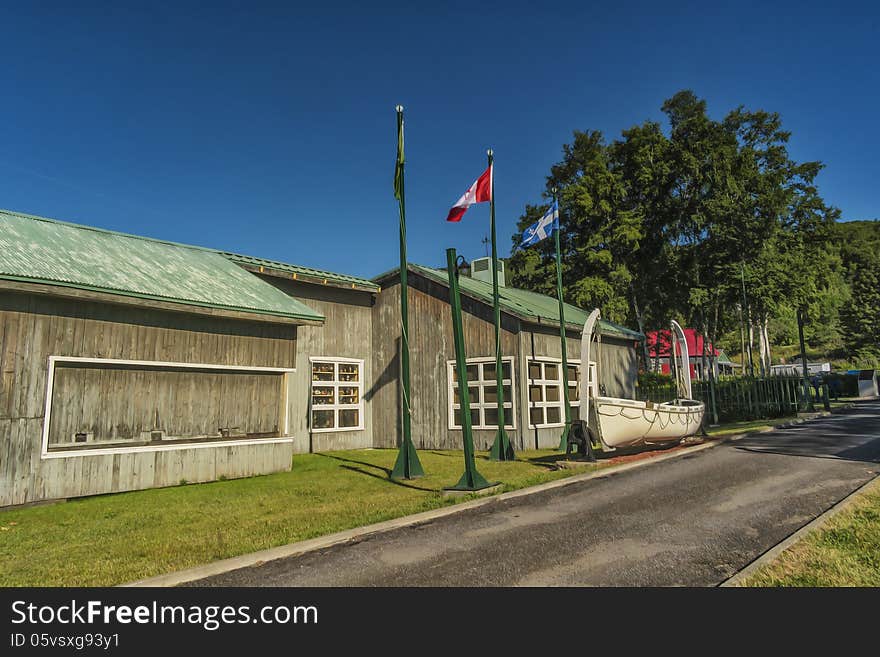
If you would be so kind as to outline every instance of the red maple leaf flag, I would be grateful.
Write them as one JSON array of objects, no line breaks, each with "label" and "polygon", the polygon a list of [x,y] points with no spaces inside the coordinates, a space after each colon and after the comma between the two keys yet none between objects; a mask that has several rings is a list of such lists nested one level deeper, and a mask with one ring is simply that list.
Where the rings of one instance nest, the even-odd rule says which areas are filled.
[{"label": "red maple leaf flag", "polygon": [[459,200],[451,209],[447,217],[447,221],[452,222],[459,222],[469,206],[475,203],[490,201],[492,196],[492,185],[493,167],[491,164],[486,170],[471,186]]}]

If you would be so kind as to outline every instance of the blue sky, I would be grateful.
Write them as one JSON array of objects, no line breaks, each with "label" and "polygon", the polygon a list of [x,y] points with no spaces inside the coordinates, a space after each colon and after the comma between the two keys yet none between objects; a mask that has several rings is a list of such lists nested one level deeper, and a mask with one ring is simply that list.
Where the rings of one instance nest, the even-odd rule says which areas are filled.
[{"label": "blue sky", "polygon": [[574,130],[600,129],[611,139],[636,122],[662,119],[659,105],[676,91],[689,87],[708,101],[710,114],[719,118],[736,105],[778,111],[793,135],[789,150],[798,160],[821,160],[828,166],[819,177],[820,192],[850,220],[879,217],[880,133],[875,127],[880,93],[880,10],[875,2],[739,2],[713,9],[710,3],[605,2],[507,3],[318,3],[307,9],[292,3],[2,3],[3,46],[0,64],[0,207],[9,209],[369,277],[397,265],[397,218],[392,179],[396,143],[394,105],[406,105],[408,231],[410,261],[441,266],[450,245],[469,258],[485,254],[482,239],[488,232],[488,206],[476,205],[457,226],[444,221],[447,211],[486,166],[486,147],[495,149],[499,253],[508,255],[514,226],[526,203],[540,202],[546,175]]}]

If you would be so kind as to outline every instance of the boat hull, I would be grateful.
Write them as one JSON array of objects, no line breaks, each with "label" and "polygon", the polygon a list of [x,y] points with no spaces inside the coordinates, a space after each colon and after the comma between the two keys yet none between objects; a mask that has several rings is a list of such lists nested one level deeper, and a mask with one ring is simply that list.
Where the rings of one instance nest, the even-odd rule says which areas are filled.
[{"label": "boat hull", "polygon": [[695,400],[677,400],[668,403],[658,404],[650,402],[604,397],[593,398],[594,418],[593,422],[598,430],[598,435],[603,445],[610,448],[625,447],[673,442],[699,432],[705,411],[705,404]]}]

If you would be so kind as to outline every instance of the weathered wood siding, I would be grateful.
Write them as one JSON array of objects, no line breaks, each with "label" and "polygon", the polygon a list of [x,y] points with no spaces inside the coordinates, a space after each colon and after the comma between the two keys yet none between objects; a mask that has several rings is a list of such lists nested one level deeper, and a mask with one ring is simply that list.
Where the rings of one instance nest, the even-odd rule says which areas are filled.
[{"label": "weathered wood siding", "polygon": [[[190,448],[168,451],[143,450],[105,455],[83,453],[63,458],[41,459],[41,442],[47,386],[49,355],[192,363],[291,368],[296,361],[296,327],[207,317],[149,309],[147,301],[142,309],[93,302],[73,301],[43,296],[0,291],[0,506],[33,501],[179,484],[182,479],[192,482],[273,472],[291,468],[291,443],[280,443]],[[203,402],[198,393],[180,407],[180,412],[200,413]]]},{"label": "weathered wood siding", "polygon": [[[561,341],[557,327],[542,327],[526,324],[520,334],[520,376],[518,383],[522,419],[528,448],[552,448],[558,446],[562,429],[558,427],[534,429],[528,427],[528,411],[529,407],[528,392],[529,381],[527,363],[528,359],[544,357],[561,358]],[[601,346],[594,349],[600,384],[604,384],[606,393],[610,396],[634,399],[638,372],[637,353],[630,341],[603,335]],[[569,360],[579,361],[581,341],[580,332],[566,331],[566,355]]]},{"label": "weathered wood siding", "polygon": [[[290,375],[288,397],[290,432],[295,438],[294,452],[322,451],[371,447],[373,443],[373,400],[367,393],[373,380],[373,350],[372,309],[375,293],[313,284],[267,276],[260,277],[325,316],[326,320],[323,326],[298,326],[298,353],[295,374]],[[364,360],[363,386],[364,408],[363,430],[309,433],[309,406],[311,383],[310,357],[338,357]]]},{"label": "weathered wood siding", "polygon": [[[417,448],[462,449],[462,434],[460,430],[450,430],[448,424],[447,361],[455,358],[451,314],[447,288],[410,272],[409,281],[409,317],[411,380],[412,437]],[[379,294],[374,312],[373,339],[373,368],[377,375],[367,395],[373,403],[374,446],[379,447],[397,447],[401,439],[401,420],[402,396],[399,383],[400,315],[400,285],[394,283]],[[493,357],[495,352],[494,326],[491,308],[463,296],[463,328],[467,357]],[[514,377],[519,377],[518,339],[519,321],[503,313],[502,318],[502,352],[505,357],[514,357]],[[474,441],[477,449],[489,449],[494,439],[496,430],[474,430]],[[507,431],[516,449],[522,449],[522,426],[518,398],[514,402],[514,411],[517,415],[517,429]]]},{"label": "weathered wood siding", "polygon": [[55,368],[48,448],[76,447],[74,434],[85,433],[93,443],[128,443],[149,440],[152,432],[161,431],[164,438],[222,437],[223,429],[238,434],[283,436],[282,374],[217,371],[188,371],[118,366],[87,366],[71,363],[58,363]]}]

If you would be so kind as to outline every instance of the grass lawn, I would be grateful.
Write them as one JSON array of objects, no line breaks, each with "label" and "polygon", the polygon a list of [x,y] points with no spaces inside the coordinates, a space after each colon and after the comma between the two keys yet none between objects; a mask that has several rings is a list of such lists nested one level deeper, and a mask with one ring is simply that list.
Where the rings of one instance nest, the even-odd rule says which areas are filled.
[{"label": "grass lawn", "polygon": [[[392,482],[387,478],[398,450],[361,450],[294,456],[292,471],[257,477],[99,496],[0,512],[0,586],[101,586],[118,584],[455,503],[439,495],[441,488],[455,484],[463,472],[462,452],[422,451],[418,454],[428,476],[409,482]],[[502,481],[507,491],[581,473],[586,470],[551,470],[551,465],[561,454],[552,450],[533,450],[519,453],[514,463],[489,462],[484,453],[477,456],[478,470],[490,481]]]},{"label": "grass lawn", "polygon": [[770,586],[845,587],[862,586],[875,587],[880,586],[880,489],[875,485],[871,491],[859,497],[854,504],[834,517],[829,523],[782,553],[776,560],[759,570],[744,582],[742,586]]}]

